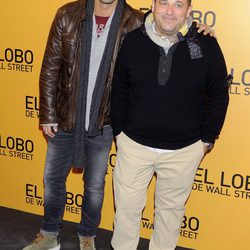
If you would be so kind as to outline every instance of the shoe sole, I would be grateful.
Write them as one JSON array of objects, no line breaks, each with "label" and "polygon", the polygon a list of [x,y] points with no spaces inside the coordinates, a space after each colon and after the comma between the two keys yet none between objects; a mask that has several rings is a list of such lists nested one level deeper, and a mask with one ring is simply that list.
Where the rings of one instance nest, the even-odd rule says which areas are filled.
[{"label": "shoe sole", "polygon": [[51,250],[60,250],[61,248],[60,244],[55,247],[53,248],[48,249]]}]

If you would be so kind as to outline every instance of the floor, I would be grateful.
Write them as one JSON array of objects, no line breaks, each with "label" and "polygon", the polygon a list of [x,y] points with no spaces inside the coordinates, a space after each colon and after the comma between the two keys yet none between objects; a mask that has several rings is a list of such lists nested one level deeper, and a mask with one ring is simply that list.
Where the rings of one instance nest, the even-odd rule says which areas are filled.
[{"label": "floor", "polygon": [[[41,216],[19,211],[2,207],[0,207],[0,250],[20,250],[31,241],[32,241],[39,228],[41,220]],[[69,222],[65,221],[62,231],[61,238],[61,243],[62,247],[61,250],[79,250],[78,239],[76,235],[76,223]],[[96,246],[97,250],[111,250],[110,243],[112,235],[112,232],[107,230],[102,229],[98,229],[96,240]],[[137,250],[144,250],[148,249],[149,241],[145,239],[141,239]],[[192,250],[185,248],[177,247],[176,250]]]}]

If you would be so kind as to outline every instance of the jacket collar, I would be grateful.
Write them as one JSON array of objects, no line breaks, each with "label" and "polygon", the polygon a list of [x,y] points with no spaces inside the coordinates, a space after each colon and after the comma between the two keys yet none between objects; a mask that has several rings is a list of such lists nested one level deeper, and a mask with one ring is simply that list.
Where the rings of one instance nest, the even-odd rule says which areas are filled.
[{"label": "jacket collar", "polygon": [[87,0],[79,0],[80,4],[81,14],[81,18],[79,19],[84,20],[86,16],[86,6]]},{"label": "jacket collar", "polygon": [[132,13],[131,7],[127,4],[125,3],[127,2],[125,2],[123,14],[122,19],[122,25],[129,19]]},{"label": "jacket collar", "polygon": [[[123,27],[125,23],[129,20],[132,14],[132,7],[127,4],[125,0],[125,2],[124,9],[122,18],[121,23],[121,27]],[[88,0],[84,0],[79,0],[81,13],[80,18],[80,22],[84,20],[86,17],[86,5]],[[93,0],[89,0],[90,1],[95,1]],[[117,0],[119,1],[121,0]]]}]

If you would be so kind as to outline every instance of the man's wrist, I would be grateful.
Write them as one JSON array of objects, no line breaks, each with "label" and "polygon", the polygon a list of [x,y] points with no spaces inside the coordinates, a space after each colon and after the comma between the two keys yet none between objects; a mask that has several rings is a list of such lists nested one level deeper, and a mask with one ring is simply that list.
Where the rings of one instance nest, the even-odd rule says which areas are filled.
[{"label": "man's wrist", "polygon": [[203,142],[206,147],[208,151],[212,150],[213,146],[214,148],[214,143],[207,142]]}]

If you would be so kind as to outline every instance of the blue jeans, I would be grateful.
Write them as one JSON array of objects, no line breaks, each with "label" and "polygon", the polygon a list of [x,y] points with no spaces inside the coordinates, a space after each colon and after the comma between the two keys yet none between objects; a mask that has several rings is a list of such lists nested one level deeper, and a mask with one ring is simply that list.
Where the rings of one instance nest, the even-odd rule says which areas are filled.
[{"label": "blue jeans", "polygon": [[[44,195],[44,218],[41,225],[41,231],[50,234],[59,234],[62,223],[66,200],[66,179],[71,169],[73,156],[74,131],[66,132],[59,130],[56,134],[54,138],[48,138],[48,144],[45,169],[44,178],[44,186],[45,190]],[[84,191],[82,208],[81,221],[78,228],[78,234],[81,236],[90,237],[94,237],[101,220],[101,211],[103,202],[104,194],[105,176],[107,172],[108,158],[113,137],[112,128],[109,126],[105,126],[102,135],[94,137],[86,137],[85,142],[86,164],[84,167],[84,173],[83,177],[84,183]]]}]

